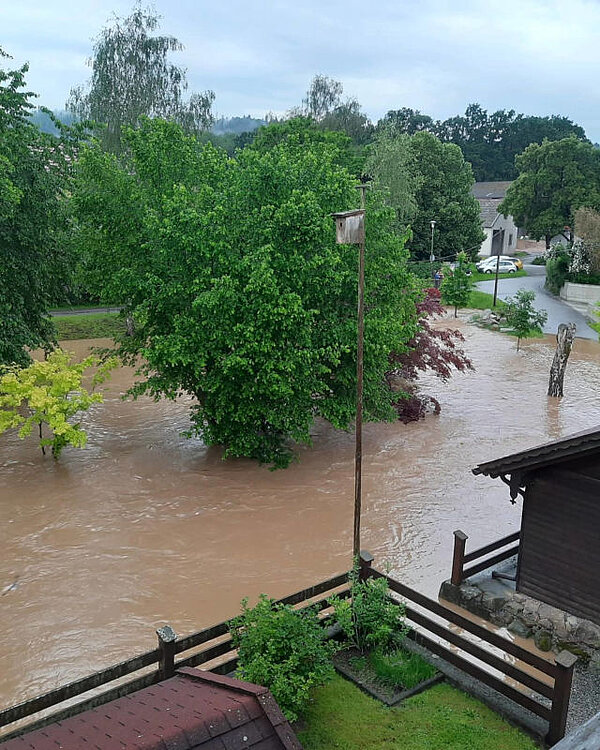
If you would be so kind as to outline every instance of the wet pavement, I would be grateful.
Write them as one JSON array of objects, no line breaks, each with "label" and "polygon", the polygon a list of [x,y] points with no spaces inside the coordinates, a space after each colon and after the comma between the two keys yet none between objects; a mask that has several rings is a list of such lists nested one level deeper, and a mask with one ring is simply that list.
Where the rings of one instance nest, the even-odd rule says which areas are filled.
[{"label": "wet pavement", "polygon": [[[598,333],[590,327],[585,316],[574,309],[560,299],[544,289],[545,277],[545,266],[525,265],[528,276],[522,277],[499,279],[498,284],[498,297],[503,300],[514,295],[520,289],[533,290],[537,296],[534,302],[536,309],[545,309],[548,314],[548,319],[543,329],[545,333],[556,334],[560,323],[575,323],[577,327],[575,337],[598,340]],[[492,275],[492,281],[480,281],[475,285],[479,290],[490,294],[494,292],[494,280]]]}]

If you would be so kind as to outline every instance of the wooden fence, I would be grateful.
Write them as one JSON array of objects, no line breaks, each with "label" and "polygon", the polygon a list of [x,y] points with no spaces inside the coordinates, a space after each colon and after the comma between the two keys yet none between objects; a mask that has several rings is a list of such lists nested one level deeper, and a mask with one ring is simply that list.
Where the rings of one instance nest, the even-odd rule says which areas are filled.
[{"label": "wooden fence", "polygon": [[[395,580],[373,567],[373,556],[363,551],[360,562],[360,579],[385,577],[391,590],[405,601],[406,619],[412,627],[409,637],[446,661],[550,723],[546,741],[551,745],[564,737],[574,665],[577,657],[568,652],[562,651],[552,663]],[[61,708],[50,715],[2,736],[0,740],[63,719],[173,676],[177,669],[184,666],[202,666],[220,674],[226,674],[235,668],[237,660],[229,632],[231,619],[179,639],[168,625],[158,630],[158,648],[0,712],[0,727],[8,727],[88,692],[145,669],[146,673],[76,704]],[[328,598],[335,592],[344,597],[350,596],[349,571],[279,600],[283,603],[302,607],[315,605],[327,623]],[[543,701],[513,686],[472,661],[470,656],[547,700]],[[539,679],[526,668],[532,668],[541,674]],[[215,667],[210,663],[219,658],[220,662]],[[477,638],[479,642],[472,641],[468,634]],[[519,667],[515,659],[527,667]],[[456,626],[465,632],[456,632]]]},{"label": "wooden fence", "polygon": [[[203,666],[223,657],[217,665],[210,665],[211,671],[224,675],[234,670],[238,659],[233,648],[229,630],[232,620],[228,620],[179,639],[169,625],[157,630],[158,644],[157,648],[50,691],[41,695],[0,711],[0,729],[7,727],[8,733],[0,735],[0,742],[14,736],[64,719],[131,693],[173,676],[179,667]],[[313,606],[321,612],[328,607],[327,600],[334,593],[343,598],[350,596],[348,580],[350,573],[346,572],[280,599],[280,603],[302,607]],[[73,705],[73,699],[93,691],[97,693]],[[115,686],[110,684],[129,675],[134,678]],[[41,718],[35,716],[50,709],[59,709]],[[16,730],[11,732],[11,725],[21,722]],[[26,724],[22,721],[32,716],[32,722]],[[327,621],[328,614],[324,612],[323,621]],[[105,690],[98,692],[100,688],[107,686]]]},{"label": "wooden fence", "polygon": [[[468,535],[458,529],[454,534],[454,544],[451,583],[458,586],[466,579],[511,557],[519,552],[519,544],[510,547],[490,557],[485,557],[492,552],[518,541],[520,537],[520,531],[516,532],[484,546],[465,555],[465,547]],[[469,563],[480,558],[486,558],[467,568],[463,567]]]}]

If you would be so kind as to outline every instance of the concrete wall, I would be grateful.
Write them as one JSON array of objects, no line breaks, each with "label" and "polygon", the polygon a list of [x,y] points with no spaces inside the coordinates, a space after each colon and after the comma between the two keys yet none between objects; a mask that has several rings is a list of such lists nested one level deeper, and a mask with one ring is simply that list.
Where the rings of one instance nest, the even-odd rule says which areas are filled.
[{"label": "concrete wall", "polygon": [[598,312],[600,309],[597,305],[600,301],[600,285],[580,284],[566,281],[560,291],[560,297],[580,311],[587,315],[589,319],[595,322],[598,318]]},{"label": "concrete wall", "polygon": [[486,237],[481,246],[478,254],[483,257],[487,257],[491,255],[492,251],[492,238],[494,232],[504,229],[504,234],[501,255],[512,255],[517,248],[518,234],[518,230],[511,216],[505,217],[499,214],[492,228],[483,227]]},{"label": "concrete wall", "polygon": [[600,713],[598,713],[587,722],[565,737],[557,744],[553,746],[553,750],[595,750],[600,747]]}]

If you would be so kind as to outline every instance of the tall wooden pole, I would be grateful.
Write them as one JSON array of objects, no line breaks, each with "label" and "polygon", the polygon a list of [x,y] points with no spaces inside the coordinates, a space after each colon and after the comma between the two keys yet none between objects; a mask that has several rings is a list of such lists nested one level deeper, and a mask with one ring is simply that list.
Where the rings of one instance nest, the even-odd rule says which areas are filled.
[{"label": "tall wooden pole", "polygon": [[[364,238],[359,245],[358,303],[357,362],[356,418],[355,433],[355,456],[354,515],[353,555],[356,560],[360,554],[360,537],[362,490],[362,428],[363,406],[363,362],[364,340],[364,280],[365,258],[365,243]],[[363,184],[356,187],[361,191],[361,209],[365,210],[365,193],[367,186]]]},{"label": "tall wooden pole", "polygon": [[497,258],[495,274],[495,280],[493,300],[493,307],[496,307],[497,301],[498,282],[499,272],[499,266],[500,256],[498,253]]}]

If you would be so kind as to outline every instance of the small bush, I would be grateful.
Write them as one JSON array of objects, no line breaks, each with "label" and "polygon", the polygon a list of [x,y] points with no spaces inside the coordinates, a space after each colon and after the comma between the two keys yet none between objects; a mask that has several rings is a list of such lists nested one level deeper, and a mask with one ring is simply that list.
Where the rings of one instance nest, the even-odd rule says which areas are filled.
[{"label": "small bush", "polygon": [[336,596],[330,597],[329,602],[334,608],[336,620],[351,645],[363,652],[370,649],[386,652],[398,646],[405,637],[407,630],[404,620],[404,606],[391,600],[386,578],[360,580],[356,568],[351,575],[351,599],[341,599]]},{"label": "small bush", "polygon": [[565,282],[569,271],[570,261],[570,255],[564,251],[558,251],[554,257],[549,257],[546,264],[546,280],[545,284],[546,288],[554,294],[558,294],[561,288]]},{"label": "small bush", "polygon": [[232,622],[230,630],[234,646],[238,649],[238,667],[235,674],[240,678],[269,688],[287,718],[291,721],[297,720],[308,700],[311,688],[324,682],[334,674],[331,658],[336,646],[327,640],[314,608],[295,610],[288,605],[279,604],[262,594],[255,608],[249,608],[247,599],[242,600],[242,614]]},{"label": "small bush", "polygon": [[539,255],[534,258],[531,262],[532,265],[546,265],[547,260],[545,256],[546,255]]}]

